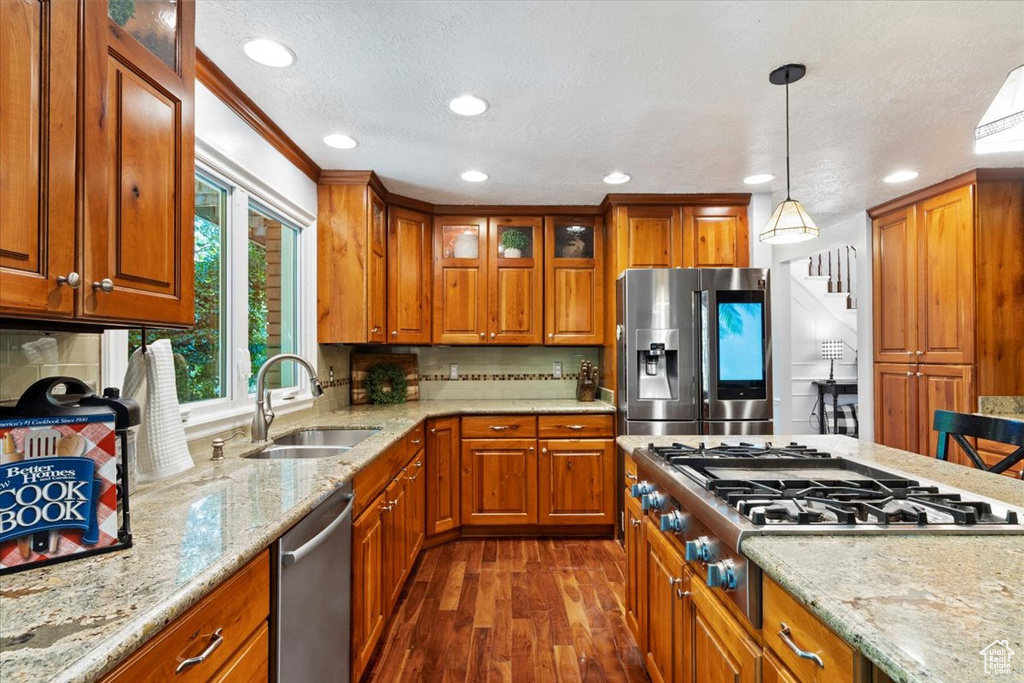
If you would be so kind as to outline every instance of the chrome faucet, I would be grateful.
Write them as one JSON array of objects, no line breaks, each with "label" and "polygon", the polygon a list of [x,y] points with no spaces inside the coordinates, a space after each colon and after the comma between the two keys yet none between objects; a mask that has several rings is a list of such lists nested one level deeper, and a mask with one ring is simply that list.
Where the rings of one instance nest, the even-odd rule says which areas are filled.
[{"label": "chrome faucet", "polygon": [[310,389],[314,399],[323,395],[323,389],[318,380],[315,368],[303,357],[293,354],[278,354],[265,361],[260,368],[257,375],[256,394],[256,406],[251,429],[252,443],[267,441],[269,428],[275,418],[271,402],[271,392],[265,389],[265,377],[269,368],[278,363],[285,360],[292,360],[303,366],[309,374]]}]

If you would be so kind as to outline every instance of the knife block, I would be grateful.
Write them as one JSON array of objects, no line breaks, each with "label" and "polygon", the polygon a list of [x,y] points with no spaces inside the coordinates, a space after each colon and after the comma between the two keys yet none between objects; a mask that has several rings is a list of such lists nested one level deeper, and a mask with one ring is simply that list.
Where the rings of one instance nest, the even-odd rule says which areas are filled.
[{"label": "knife block", "polygon": [[597,369],[586,361],[582,361],[580,369],[577,378],[576,399],[581,402],[591,402],[595,401],[597,392]]}]

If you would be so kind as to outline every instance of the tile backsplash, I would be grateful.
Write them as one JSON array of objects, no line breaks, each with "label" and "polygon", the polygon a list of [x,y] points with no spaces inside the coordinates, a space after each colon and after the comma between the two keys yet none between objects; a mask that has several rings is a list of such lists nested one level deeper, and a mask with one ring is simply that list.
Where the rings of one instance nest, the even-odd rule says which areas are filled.
[{"label": "tile backsplash", "polygon": [[0,333],[0,402],[10,402],[15,400],[34,382],[44,377],[62,375],[78,378],[95,390],[100,389],[101,333],[42,332],[2,329]]}]

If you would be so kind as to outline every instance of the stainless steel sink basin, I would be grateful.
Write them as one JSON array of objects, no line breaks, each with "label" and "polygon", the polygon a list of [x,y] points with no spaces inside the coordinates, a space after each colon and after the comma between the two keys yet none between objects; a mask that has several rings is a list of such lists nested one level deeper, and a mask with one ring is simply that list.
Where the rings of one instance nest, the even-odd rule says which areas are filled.
[{"label": "stainless steel sink basin", "polygon": [[273,440],[277,446],[325,446],[350,448],[360,443],[371,436],[378,434],[381,430],[369,429],[318,429],[299,431]]},{"label": "stainless steel sink basin", "polygon": [[342,455],[351,448],[343,446],[273,446],[244,457],[251,459],[312,459],[332,457]]}]

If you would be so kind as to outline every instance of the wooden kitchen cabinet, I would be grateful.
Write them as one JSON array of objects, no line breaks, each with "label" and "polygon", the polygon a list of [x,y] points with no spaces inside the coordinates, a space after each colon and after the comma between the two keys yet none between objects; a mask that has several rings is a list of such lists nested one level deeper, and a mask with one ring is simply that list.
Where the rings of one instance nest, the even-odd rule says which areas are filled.
[{"label": "wooden kitchen cabinet", "polygon": [[[935,410],[945,410],[963,413],[974,413],[977,408],[977,397],[974,386],[974,367],[961,365],[941,365],[924,364],[917,366],[914,377],[917,381],[918,407],[918,452],[935,458],[937,452],[938,434],[933,427]],[[957,447],[954,451],[957,457],[963,452]]]},{"label": "wooden kitchen cabinet", "polygon": [[409,532],[408,528],[409,512],[409,501],[407,494],[406,468],[403,469],[385,490],[385,503],[383,515],[385,590],[387,611],[389,615],[400,595],[409,569]]},{"label": "wooden kitchen cabinet", "polygon": [[703,683],[756,683],[761,680],[762,650],[745,631],[738,621],[699,580],[690,581],[692,595],[692,609],[689,616],[689,624],[692,641],[691,670],[693,675],[686,680]]},{"label": "wooden kitchen cabinet", "polygon": [[407,503],[405,514],[405,519],[407,535],[407,570],[411,571],[422,548],[425,539],[426,523],[426,496],[425,449],[421,446],[419,451],[410,462],[405,474],[406,494]]},{"label": "wooden kitchen cabinet", "polygon": [[521,217],[491,217],[489,221],[489,244],[487,289],[489,318],[487,342],[500,344],[541,344],[543,340],[543,226],[541,218]]},{"label": "wooden kitchen cabinet", "polygon": [[57,280],[79,270],[75,261],[76,207],[77,46],[78,8],[75,2],[46,2],[35,0],[31,2],[0,2],[0,23],[3,39],[0,43],[0,62],[3,66],[3,76],[0,80],[0,165],[5,170],[0,176],[0,278],[0,314],[68,318],[74,314],[75,290]]},{"label": "wooden kitchen cabinet", "polygon": [[693,659],[690,615],[691,609],[691,579],[683,558],[650,518],[644,518],[644,541],[646,548],[646,602],[644,613],[646,638],[645,657],[648,674],[655,683],[678,683],[711,680],[699,677],[693,680],[689,674]]},{"label": "wooden kitchen cabinet", "polygon": [[463,439],[461,450],[461,521],[464,526],[520,525],[537,523],[538,479],[536,439],[513,438],[509,439]]},{"label": "wooden kitchen cabinet", "polygon": [[642,652],[646,653],[646,633],[645,612],[647,595],[646,590],[646,558],[647,552],[643,521],[643,512],[639,501],[630,494],[628,488],[624,500],[624,546],[626,557],[625,603],[625,617],[627,625]]},{"label": "wooden kitchen cabinet", "polygon": [[458,528],[460,524],[460,437],[458,416],[428,421],[426,433],[426,531],[428,537]]},{"label": "wooden kitchen cabinet", "polygon": [[683,267],[749,267],[749,235],[746,206],[688,206],[683,208]]},{"label": "wooden kitchen cabinet", "polygon": [[874,362],[903,363],[915,359],[918,341],[917,334],[916,264],[917,260],[915,221],[913,212],[904,208],[875,220],[873,226],[873,292],[885,292],[885,296],[875,296],[874,319]]},{"label": "wooden kitchen cabinet", "polygon": [[614,524],[615,468],[614,442],[610,439],[554,439],[540,441],[539,476],[539,524]]},{"label": "wooden kitchen cabinet", "polygon": [[388,342],[398,344],[429,344],[431,340],[432,231],[430,217],[423,213],[400,207],[390,207],[388,211],[387,266],[387,298]]},{"label": "wooden kitchen cabinet", "polygon": [[544,291],[545,345],[577,345],[600,344],[604,341],[605,312],[604,299],[604,239],[603,222],[600,217],[579,217],[547,216],[545,222]]},{"label": "wooden kitchen cabinet", "polygon": [[763,652],[763,683],[801,683],[770,650],[766,648]]},{"label": "wooden kitchen cabinet", "polygon": [[486,342],[488,327],[488,271],[487,260],[489,239],[486,218],[474,217],[445,216],[434,219],[434,255],[433,344],[478,344]]},{"label": "wooden kitchen cabinet", "polygon": [[322,173],[318,189],[317,239],[318,324],[317,329],[319,343],[385,343],[387,339],[387,229],[383,186],[372,172],[341,172]]},{"label": "wooden kitchen cabinet", "polygon": [[389,595],[385,585],[385,509],[387,505],[386,494],[380,494],[353,522],[352,608],[351,626],[352,642],[352,681],[358,681],[382,634],[389,611],[388,604]]},{"label": "wooden kitchen cabinet", "polygon": [[625,260],[619,264],[619,271],[628,268],[679,267],[683,266],[682,243],[682,211],[679,207],[669,206],[646,207],[642,206],[627,206],[620,209],[622,213],[618,220],[620,224],[617,238],[620,242],[620,251],[624,246]]},{"label": "wooden kitchen cabinet", "polygon": [[107,2],[84,2],[83,96],[82,253],[81,317],[86,319],[185,326],[194,324],[194,97],[195,79],[194,2],[185,0],[167,5],[172,21],[158,26],[146,26],[143,19],[120,26],[108,16]]},{"label": "wooden kitchen cabinet", "polygon": [[874,367],[875,413],[875,441],[879,444],[916,453],[920,432],[918,418],[918,399],[915,380],[916,364],[908,363],[899,364],[883,363],[876,363]]}]

